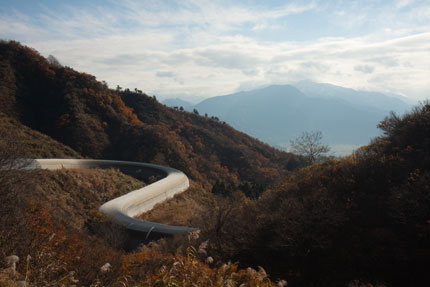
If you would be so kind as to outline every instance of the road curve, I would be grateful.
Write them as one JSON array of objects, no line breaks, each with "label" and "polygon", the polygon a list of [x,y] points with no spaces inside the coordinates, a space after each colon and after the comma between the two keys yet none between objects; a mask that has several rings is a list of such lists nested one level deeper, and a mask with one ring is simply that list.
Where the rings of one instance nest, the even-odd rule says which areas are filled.
[{"label": "road curve", "polygon": [[178,193],[185,191],[189,186],[189,182],[187,176],[180,171],[172,168],[158,165],[137,162],[105,160],[77,159],[35,159],[28,168],[33,169],[39,168],[52,170],[65,168],[69,169],[80,168],[130,168],[138,170],[145,170],[155,173],[161,174],[165,177],[142,188],[133,191],[104,203],[98,210],[109,216],[116,222],[128,229],[140,232],[154,232],[166,234],[186,234],[197,229],[189,227],[179,226],[174,226],[151,222],[139,220],[134,217],[152,209],[155,204],[162,202]]}]

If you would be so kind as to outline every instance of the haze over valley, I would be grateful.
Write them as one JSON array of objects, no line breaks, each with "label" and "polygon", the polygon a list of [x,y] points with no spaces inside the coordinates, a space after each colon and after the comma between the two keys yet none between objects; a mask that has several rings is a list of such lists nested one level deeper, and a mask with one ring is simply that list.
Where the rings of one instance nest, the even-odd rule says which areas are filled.
[{"label": "haze over valley", "polygon": [[218,117],[222,121],[229,123],[233,127],[272,145],[281,148],[288,149],[289,142],[295,139],[304,131],[322,131],[324,138],[324,142],[330,145],[333,155],[347,155],[360,146],[368,144],[372,138],[381,134],[377,126],[391,111],[401,115],[408,111],[412,106],[405,97],[392,95],[388,96],[381,93],[374,92],[358,91],[328,84],[320,84],[308,80],[289,85],[272,85],[259,89],[206,99],[195,105],[177,98],[163,101],[166,105],[173,107],[181,107],[190,112],[196,111],[203,115]]}]

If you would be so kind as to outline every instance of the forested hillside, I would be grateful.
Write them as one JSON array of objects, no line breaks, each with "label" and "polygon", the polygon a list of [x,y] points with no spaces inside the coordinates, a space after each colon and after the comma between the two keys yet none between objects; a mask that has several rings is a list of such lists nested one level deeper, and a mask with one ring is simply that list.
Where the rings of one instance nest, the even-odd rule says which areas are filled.
[{"label": "forested hillside", "polygon": [[299,165],[299,159],[293,155],[279,151],[246,135],[215,119],[172,109],[160,104],[154,97],[150,97],[138,90],[123,90],[119,87],[115,90],[109,89],[105,83],[97,81],[94,76],[77,72],[68,67],[63,67],[54,60],[48,61],[34,50],[23,46],[16,42],[0,42],[0,111],[33,129],[48,135],[72,148],[85,157],[141,161],[169,165],[183,171],[194,180],[208,187],[214,184],[217,180],[233,186],[246,181],[267,185],[278,182],[280,178]]},{"label": "forested hillside", "polygon": [[252,269],[239,270],[237,264],[214,262],[204,244],[194,248],[198,234],[187,237],[176,252],[170,252],[172,245],[162,240],[128,254],[123,249],[126,245],[127,233],[96,210],[102,203],[145,184],[114,170],[68,170],[48,171],[15,170],[26,163],[20,159],[39,157],[79,158],[84,157],[141,161],[170,165],[185,171],[193,180],[193,187],[204,197],[213,197],[210,191],[213,184],[220,183],[233,187],[241,183],[268,185],[274,184],[301,162],[297,157],[274,149],[216,120],[170,109],[139,91],[111,90],[91,76],[60,65],[53,60],[49,62],[35,51],[14,42],[0,42],[0,189],[0,286],[94,286],[192,286],[219,286],[224,285],[275,286],[265,272]]},{"label": "forested hillside", "polygon": [[[46,135],[31,129],[23,125],[15,119],[8,116],[0,112],[0,149],[3,151],[7,150],[10,157],[33,158],[82,158],[81,155],[69,147],[53,139]],[[4,152],[1,152],[1,156],[5,156]]]}]

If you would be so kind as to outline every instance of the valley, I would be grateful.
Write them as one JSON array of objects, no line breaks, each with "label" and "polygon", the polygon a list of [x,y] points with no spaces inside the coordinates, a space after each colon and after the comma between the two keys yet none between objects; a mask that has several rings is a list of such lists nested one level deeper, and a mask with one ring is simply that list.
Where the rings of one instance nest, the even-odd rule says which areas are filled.
[{"label": "valley", "polygon": [[346,156],[359,147],[366,144],[373,138],[380,135],[376,125],[388,115],[391,111],[401,115],[409,111],[412,105],[405,97],[365,91],[358,91],[328,84],[322,84],[309,81],[303,81],[290,85],[273,85],[254,90],[246,91],[228,95],[208,98],[195,105],[176,99],[166,100],[162,102],[168,106],[182,107],[189,112],[197,111],[201,114],[219,118],[239,130],[281,149],[289,150],[289,142],[299,136],[302,131],[322,131],[326,144],[329,144],[334,155],[341,156]]}]

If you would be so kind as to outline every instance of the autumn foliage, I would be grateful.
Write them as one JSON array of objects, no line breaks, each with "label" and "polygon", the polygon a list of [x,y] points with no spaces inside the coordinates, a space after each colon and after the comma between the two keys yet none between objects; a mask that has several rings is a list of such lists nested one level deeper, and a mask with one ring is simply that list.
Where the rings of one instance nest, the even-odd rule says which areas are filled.
[{"label": "autumn foliage", "polygon": [[[230,186],[248,183],[266,185],[275,184],[284,175],[300,163],[300,158],[278,151],[233,129],[224,123],[168,108],[139,91],[109,89],[105,83],[99,82],[92,76],[47,60],[36,51],[12,41],[0,44],[0,145],[4,155],[9,154],[12,146],[17,152],[11,159],[45,157],[85,157],[142,161],[170,165],[185,171],[201,190],[203,186],[209,190],[217,182],[224,182]],[[7,278],[2,277],[8,269],[6,262],[0,262],[0,286],[9,285],[18,280],[29,283],[33,286],[178,286],[274,286],[264,269],[239,269],[237,264],[213,260],[199,243],[181,242],[182,251],[174,252],[154,246],[146,247],[131,254],[124,253],[124,230],[114,226],[96,210],[100,204],[133,188],[140,184],[115,170],[99,171],[90,170],[72,171],[29,171],[0,169],[0,200],[0,256],[18,255],[21,260],[17,265],[17,274]]]},{"label": "autumn foliage", "polygon": [[149,162],[167,165],[180,169],[197,182],[209,189],[218,180],[229,185],[236,185],[246,182],[256,184],[273,185],[302,162],[299,157],[279,151],[261,142],[235,130],[226,124],[214,119],[172,109],[160,104],[154,97],[150,97],[138,90],[109,89],[105,83],[97,81],[95,77],[48,61],[34,50],[13,42],[0,42],[0,104],[0,112],[69,146],[85,157]]},{"label": "autumn foliage", "polygon": [[[233,129],[219,120],[165,107],[139,90],[112,90],[92,76],[49,62],[35,51],[14,42],[0,42],[0,133],[1,158],[45,156],[85,157],[142,161],[168,165],[181,169],[193,180],[191,191],[148,215],[168,220],[172,213],[162,212],[163,208],[182,208],[188,211],[178,218],[200,228],[199,238],[179,237],[161,240],[127,254],[121,249],[123,231],[109,225],[109,221],[95,211],[101,203],[134,187],[137,182],[116,171],[28,171],[0,170],[0,257],[16,254],[22,259],[30,254],[29,265],[23,259],[16,268],[34,286],[272,286],[285,286],[287,280],[290,286],[429,286],[428,268],[430,260],[430,105],[427,101],[404,116],[390,115],[378,125],[385,134],[345,158],[317,163],[304,167],[302,158],[274,149]],[[0,262],[0,287],[3,272],[9,266]]]},{"label": "autumn foliage", "polygon": [[[118,196],[117,190],[133,188],[135,182],[116,171],[85,170],[79,171],[62,170],[58,171],[21,171],[0,176],[17,178],[12,185],[0,187],[0,199],[2,203],[0,237],[0,256],[4,258],[12,254],[24,259],[17,263],[17,274],[5,278],[1,275],[9,274],[5,260],[0,262],[0,286],[11,286],[12,282],[25,281],[32,286],[224,286],[275,286],[264,270],[245,269],[240,270],[237,264],[214,261],[206,250],[206,245],[197,241],[198,234],[189,235],[182,245],[182,249],[175,252],[167,252],[165,247],[168,243],[161,240],[127,254],[120,248],[113,245],[112,237],[125,230],[119,229],[112,229],[94,233],[97,228],[106,223],[104,217],[92,208],[112,196]],[[56,198],[50,197],[53,190]],[[74,207],[69,209],[67,205]]]}]

